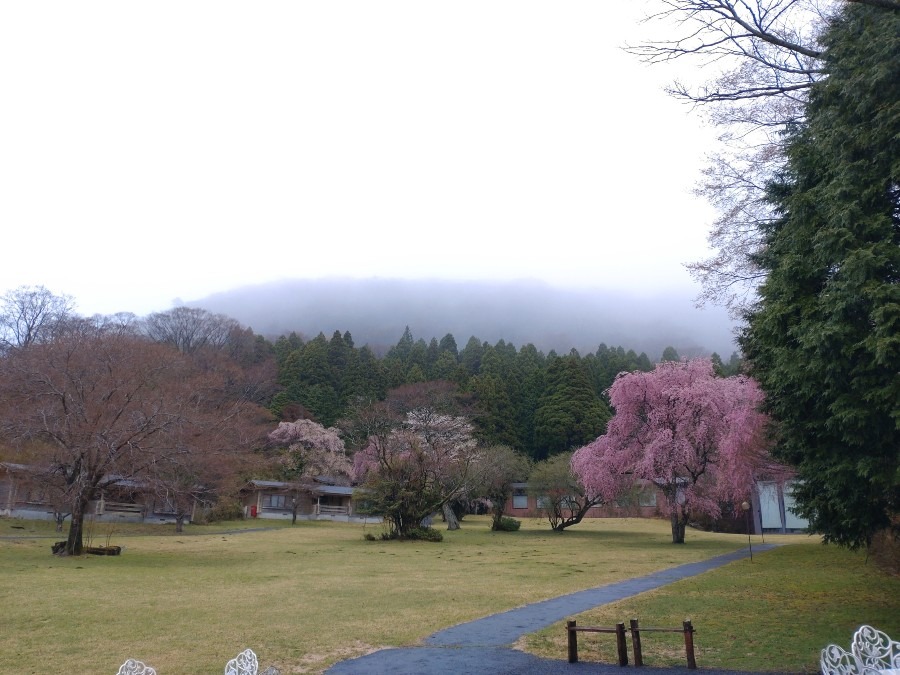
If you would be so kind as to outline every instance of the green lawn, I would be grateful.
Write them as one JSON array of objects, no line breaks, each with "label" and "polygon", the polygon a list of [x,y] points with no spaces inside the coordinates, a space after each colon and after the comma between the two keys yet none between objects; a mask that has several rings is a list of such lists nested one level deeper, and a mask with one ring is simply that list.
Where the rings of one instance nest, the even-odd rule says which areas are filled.
[{"label": "green lawn", "polygon": [[[582,626],[610,626],[637,617],[641,626],[680,627],[684,619],[691,619],[696,630],[695,641],[698,666],[728,669],[818,673],[819,650],[831,641],[848,649],[853,632],[862,623],[872,624],[893,636],[900,635],[900,578],[886,576],[865,560],[865,555],[809,542],[788,545],[726,566],[674,584],[573,617]],[[685,665],[685,648],[682,634],[648,633],[641,636],[644,664],[658,666]],[[541,656],[557,656],[566,651],[565,621],[523,639],[519,647]],[[579,635],[579,660],[616,663],[614,636]],[[779,542],[779,537],[769,537],[769,542]]]},{"label": "green lawn", "polygon": [[[746,537],[689,531],[687,546],[670,545],[667,522],[632,519],[591,521],[563,534],[552,533],[544,522],[526,521],[516,533],[490,533],[487,518],[469,518],[459,532],[446,533],[442,544],[364,541],[364,532],[380,533],[380,526],[302,522],[291,528],[287,523],[258,521],[205,527],[191,526],[180,536],[167,527],[116,526],[109,541],[125,548],[121,557],[54,558],[48,551],[52,539],[0,539],[0,598],[4,618],[0,632],[0,672],[31,673],[60,672],[113,673],[127,657],[140,658],[164,673],[214,673],[246,646],[255,649],[263,665],[276,665],[284,673],[319,672],[334,662],[381,647],[413,644],[441,628],[531,602],[745,547]],[[710,643],[712,626],[722,625],[742,637],[732,651],[749,651],[744,642],[773,640],[772,650],[796,633],[809,637],[805,663],[814,663],[818,649],[829,641],[847,643],[857,622],[870,621],[896,633],[900,585],[863,564],[863,558],[818,545],[804,545],[758,556],[734,573],[747,594],[768,597],[766,606],[783,606],[795,629],[786,633],[769,611],[729,621],[714,617],[732,612],[734,579],[682,591],[688,612],[698,628],[699,664],[709,668],[730,655]],[[49,525],[0,519],[0,536],[53,534]],[[566,653],[538,637],[534,643],[558,659]],[[760,648],[745,667],[771,667]],[[272,525],[274,530],[229,534],[230,529]],[[107,533],[99,524],[93,534],[95,544],[106,543]],[[819,574],[798,573],[802,561]],[[784,585],[800,595],[785,601]],[[650,614],[640,613],[643,624],[655,623]],[[861,603],[881,609],[856,612]],[[876,591],[870,600],[859,595],[870,588]],[[846,593],[863,599],[848,603]]]}]

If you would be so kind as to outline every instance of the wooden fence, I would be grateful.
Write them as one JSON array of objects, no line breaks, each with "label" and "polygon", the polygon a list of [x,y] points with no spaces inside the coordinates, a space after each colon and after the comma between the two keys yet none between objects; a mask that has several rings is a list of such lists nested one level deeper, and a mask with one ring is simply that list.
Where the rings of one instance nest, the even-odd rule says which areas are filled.
[{"label": "wooden fence", "polygon": [[[592,627],[579,627],[574,620],[568,620],[566,627],[567,633],[568,663],[574,663],[578,662],[577,632],[608,633],[616,635],[618,666],[628,666],[628,658],[625,627],[624,623],[618,623],[614,628]],[[640,628],[637,619],[630,619],[630,628],[635,666],[644,666],[641,644],[641,632],[670,632],[683,633],[685,645],[687,664],[689,669],[697,669],[694,651],[693,637],[694,629],[690,620],[684,621],[681,628]]]}]

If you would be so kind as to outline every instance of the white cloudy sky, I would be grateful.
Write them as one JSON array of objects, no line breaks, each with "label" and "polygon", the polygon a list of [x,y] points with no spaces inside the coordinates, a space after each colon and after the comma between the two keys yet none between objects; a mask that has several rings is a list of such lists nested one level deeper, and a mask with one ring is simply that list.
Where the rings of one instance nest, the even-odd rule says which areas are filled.
[{"label": "white cloudy sky", "polygon": [[560,286],[633,288],[644,292],[692,286],[682,263],[704,257],[711,209],[691,193],[713,132],[661,90],[674,73],[642,65],[619,48],[648,34],[638,20],[653,3],[519,0],[264,2],[7,2],[0,6],[0,217],[3,235],[0,292],[28,283],[75,296],[81,313],[151,312],[236,286],[284,278],[334,276],[475,279],[538,278]]}]

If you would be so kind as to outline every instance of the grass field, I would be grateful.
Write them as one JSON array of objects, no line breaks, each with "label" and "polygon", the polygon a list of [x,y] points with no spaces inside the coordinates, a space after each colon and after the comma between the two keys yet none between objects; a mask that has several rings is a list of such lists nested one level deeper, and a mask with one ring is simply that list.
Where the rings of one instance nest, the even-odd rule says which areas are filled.
[{"label": "grass field", "polygon": [[[94,543],[123,545],[121,557],[54,558],[49,553],[51,538],[6,538],[52,535],[48,524],[0,519],[0,606],[4,615],[0,635],[0,673],[62,672],[113,673],[128,656],[142,659],[163,674],[219,672],[226,661],[248,646],[257,652],[263,666],[275,665],[284,673],[319,672],[334,662],[381,647],[413,644],[441,628],[531,602],[746,547],[746,537],[689,531],[686,546],[670,545],[667,522],[632,519],[591,521],[563,534],[552,533],[544,522],[526,521],[518,533],[490,533],[487,518],[467,518],[459,532],[446,532],[444,543],[365,542],[364,532],[380,533],[380,526],[302,522],[293,527],[272,521],[189,527],[179,536],[167,526],[117,526],[111,534],[98,524],[93,533]],[[871,622],[899,635],[900,583],[865,565],[863,556],[807,543],[756,556],[752,565],[743,561],[672,587],[673,597],[662,590],[649,594],[651,605],[615,607],[610,615],[625,621],[636,611],[644,626],[691,616],[698,630],[698,659],[702,668],[728,663],[734,652],[750,652],[741,668],[776,668],[767,655],[784,643],[804,637],[803,667],[816,663],[817,650],[829,641],[847,643],[857,623]],[[528,647],[564,659],[553,637],[558,628],[530,639]],[[741,609],[735,597],[757,597],[757,603]],[[577,618],[580,624],[612,620],[593,615]],[[265,531],[231,532],[262,525],[275,527]],[[645,639],[646,663],[657,657]],[[719,647],[709,640],[721,633],[724,640]],[[809,541],[794,537],[778,541]]]},{"label": "grass field", "polygon": [[[900,635],[900,579],[886,576],[865,561],[865,554],[857,554],[807,541],[786,546],[729,565],[641,595],[571,617],[581,626],[611,626],[638,617],[641,626],[680,627],[684,619],[690,618],[696,630],[695,639],[698,666],[740,670],[772,670],[796,673],[818,673],[819,650],[832,641],[848,649],[853,632],[862,623],[870,623],[893,636]],[[641,639],[645,665],[661,666],[686,665],[683,635],[670,633],[646,633]],[[566,651],[565,621],[523,639],[519,647],[541,656],[556,657]],[[615,636],[581,635],[579,643],[579,660],[616,663]]]}]

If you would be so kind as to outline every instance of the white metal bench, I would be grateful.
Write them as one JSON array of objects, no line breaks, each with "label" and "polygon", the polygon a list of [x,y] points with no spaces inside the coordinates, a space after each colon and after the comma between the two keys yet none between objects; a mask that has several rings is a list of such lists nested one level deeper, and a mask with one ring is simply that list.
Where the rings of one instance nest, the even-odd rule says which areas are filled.
[{"label": "white metal bench", "polygon": [[[224,675],[258,675],[258,659],[255,653],[250,649],[246,649],[225,664]],[[157,670],[139,661],[129,658],[119,669],[117,675],[157,675]],[[279,675],[279,671],[272,666],[259,675]]]},{"label": "white metal bench", "polygon": [[823,675],[900,675],[900,643],[893,640],[883,632],[867,625],[862,625],[855,631],[851,644],[850,653],[837,645],[828,645],[821,653],[820,665]]}]

